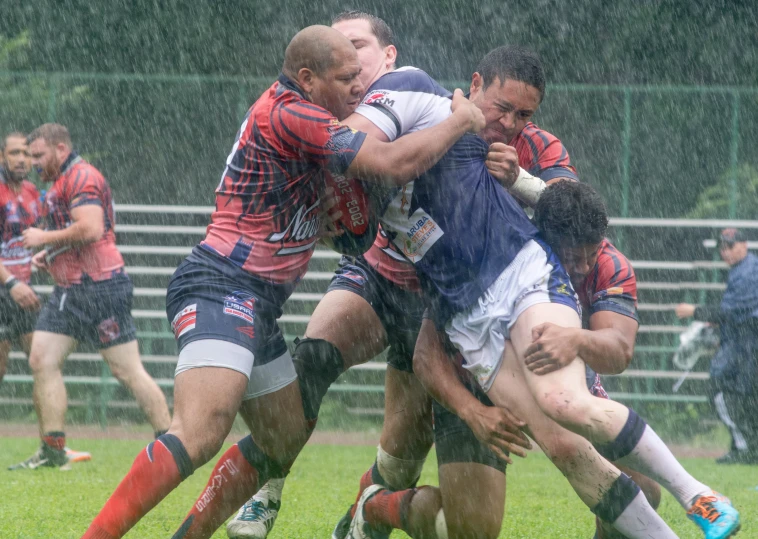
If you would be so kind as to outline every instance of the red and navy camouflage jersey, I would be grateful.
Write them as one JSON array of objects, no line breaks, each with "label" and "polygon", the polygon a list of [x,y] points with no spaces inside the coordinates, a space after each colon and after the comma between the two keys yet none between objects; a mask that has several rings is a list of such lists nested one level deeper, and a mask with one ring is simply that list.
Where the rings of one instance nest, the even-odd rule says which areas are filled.
[{"label": "red and navy camouflage jersey", "polygon": [[25,229],[32,227],[39,226],[43,215],[43,207],[40,202],[40,194],[33,184],[25,180],[21,182],[18,191],[14,191],[5,180],[0,169],[0,261],[10,273],[20,280],[29,283],[31,275],[31,263],[32,251],[23,247],[23,239],[22,234]]},{"label": "red and navy camouflage jersey", "polygon": [[[612,311],[632,318],[638,322],[636,278],[632,267],[628,259],[613,246],[608,240],[604,239],[602,243],[596,264],[576,291],[582,304],[583,322],[583,327],[589,328],[589,318],[594,314],[601,311]],[[602,385],[600,376],[587,367],[587,382],[591,393],[597,397],[609,398]]]},{"label": "red and navy camouflage jersey", "polygon": [[[115,237],[115,219],[111,189],[102,174],[93,166],[73,152],[61,167],[61,174],[47,193],[45,199],[47,207],[49,230],[62,230],[72,225],[71,210],[86,205],[96,205],[102,207],[104,222],[104,233],[101,238],[94,242],[64,250],[55,256],[48,270],[58,286],[68,286],[81,283],[82,277],[86,274],[92,281],[102,281],[110,278],[124,266],[124,261],[116,246]],[[57,250],[54,246],[48,249],[49,256]]]},{"label": "red and navy camouflage jersey", "polygon": [[283,74],[258,100],[248,112],[239,132],[216,192],[216,206],[202,246],[229,260],[249,273],[266,281],[279,284],[296,283],[305,272],[319,235],[319,195],[324,183],[324,168],[341,175],[346,171],[365,139],[365,134],[343,125],[328,111],[306,100],[297,86]]},{"label": "red and navy camouflage jersey", "polygon": [[[546,181],[561,177],[578,180],[576,169],[572,166],[568,152],[560,140],[550,133],[529,122],[519,134],[509,144],[517,149],[519,166],[534,176]],[[419,291],[419,281],[414,267],[388,240],[386,233],[380,230],[374,243],[364,257],[384,277],[402,288],[412,291]]]},{"label": "red and navy camouflage jersey", "polygon": [[635,273],[628,259],[613,246],[608,240],[604,239],[595,265],[577,290],[583,312],[587,318],[584,325],[587,326],[589,317],[593,314],[600,311],[612,311],[630,317],[639,322],[637,310],[637,294]]}]

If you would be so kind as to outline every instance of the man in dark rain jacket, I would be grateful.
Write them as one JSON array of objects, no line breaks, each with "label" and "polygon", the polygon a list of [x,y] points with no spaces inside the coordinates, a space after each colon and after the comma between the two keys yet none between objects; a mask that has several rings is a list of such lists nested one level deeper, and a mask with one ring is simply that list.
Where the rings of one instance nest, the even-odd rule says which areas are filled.
[{"label": "man in dark rain jacket", "polygon": [[697,320],[719,324],[721,341],[719,349],[711,364],[710,374],[715,406],[719,416],[732,433],[732,446],[729,452],[716,461],[720,463],[743,463],[758,464],[758,371],[758,257],[748,252],[747,242],[743,233],[735,228],[722,230],[718,244],[720,256],[730,267],[726,290],[720,305],[697,306],[688,304],[677,305],[676,313],[679,318],[693,317]]}]

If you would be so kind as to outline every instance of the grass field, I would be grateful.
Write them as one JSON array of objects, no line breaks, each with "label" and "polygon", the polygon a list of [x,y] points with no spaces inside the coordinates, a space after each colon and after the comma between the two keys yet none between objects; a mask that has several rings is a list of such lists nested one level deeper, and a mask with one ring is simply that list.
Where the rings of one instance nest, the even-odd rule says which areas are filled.
[{"label": "grass field", "polygon": [[[116,440],[86,440],[72,444],[78,449],[90,451],[94,456],[91,462],[74,465],[72,471],[46,470],[6,472],[6,465],[24,459],[36,449],[39,440],[20,438],[5,438],[0,441],[3,468],[0,472],[0,539],[74,539],[79,537],[130,466],[136,453],[145,446],[145,442]],[[375,449],[369,446],[329,446],[309,445],[296,463],[285,486],[283,507],[270,538],[327,538],[334,524],[354,498],[359,477],[373,461]],[[524,460],[519,460],[508,471],[508,497],[505,523],[500,537],[532,539],[559,538],[591,538],[593,528],[591,515],[578,500],[564,479],[541,454],[533,453]],[[742,513],[744,523],[740,539],[758,538],[758,489],[758,467],[736,466],[716,466],[711,459],[685,459],[684,465],[699,478],[729,495]],[[171,537],[207,480],[211,464],[198,471],[132,530],[127,537],[145,539]],[[682,539],[702,537],[670,495],[665,494],[660,512]],[[427,463],[420,483],[436,483],[436,464],[433,453]],[[223,528],[213,538],[226,538]],[[392,538],[405,536],[396,531]]]}]

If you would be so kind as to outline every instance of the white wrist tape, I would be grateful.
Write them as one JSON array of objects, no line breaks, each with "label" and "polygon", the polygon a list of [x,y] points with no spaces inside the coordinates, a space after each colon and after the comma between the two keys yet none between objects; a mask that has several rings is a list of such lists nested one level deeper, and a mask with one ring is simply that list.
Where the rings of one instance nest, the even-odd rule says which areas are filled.
[{"label": "white wrist tape", "polygon": [[541,179],[533,176],[520,167],[519,174],[516,180],[509,190],[509,192],[530,206],[534,207],[546,185]]}]

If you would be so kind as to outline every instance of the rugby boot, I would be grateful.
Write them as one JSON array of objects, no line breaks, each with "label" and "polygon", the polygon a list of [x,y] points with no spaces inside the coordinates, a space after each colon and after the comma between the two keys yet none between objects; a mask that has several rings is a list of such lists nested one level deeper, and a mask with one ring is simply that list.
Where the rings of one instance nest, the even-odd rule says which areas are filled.
[{"label": "rugby boot", "polygon": [[246,503],[240,509],[237,514],[227,525],[227,534],[230,539],[265,539],[273,527],[281,505],[281,498],[284,479],[271,479]]},{"label": "rugby boot", "polygon": [[739,531],[741,526],[739,513],[733,506],[728,498],[712,490],[711,493],[698,497],[687,512],[687,517],[700,527],[704,534],[705,539],[725,539],[734,536]]},{"label": "rugby boot", "polygon": [[17,464],[7,467],[10,471],[26,469],[32,470],[43,467],[57,467],[65,470],[69,469],[70,461],[65,450],[53,448],[43,442],[38,450],[29,458]]}]

